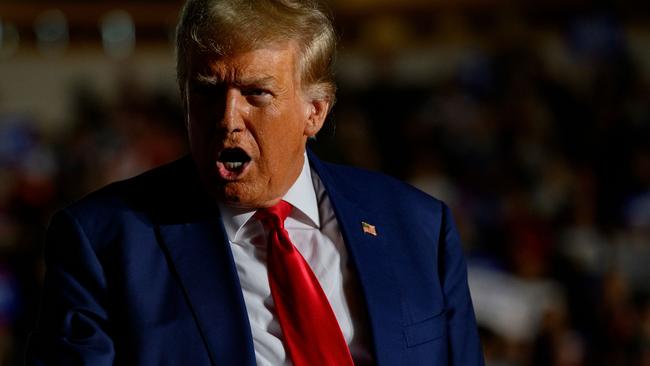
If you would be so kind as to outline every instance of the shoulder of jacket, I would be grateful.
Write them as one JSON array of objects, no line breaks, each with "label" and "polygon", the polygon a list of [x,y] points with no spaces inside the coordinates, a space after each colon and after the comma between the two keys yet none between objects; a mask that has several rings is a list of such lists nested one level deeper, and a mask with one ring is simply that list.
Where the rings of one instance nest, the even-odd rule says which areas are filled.
[{"label": "shoulder of jacket", "polygon": [[330,179],[336,181],[336,184],[340,184],[355,188],[357,194],[361,196],[363,200],[378,201],[383,202],[387,205],[395,205],[400,206],[405,204],[409,205],[433,207],[436,211],[444,208],[444,203],[415,187],[394,177],[381,173],[351,166],[328,163],[323,162],[323,166],[327,169],[326,174],[330,175]]}]

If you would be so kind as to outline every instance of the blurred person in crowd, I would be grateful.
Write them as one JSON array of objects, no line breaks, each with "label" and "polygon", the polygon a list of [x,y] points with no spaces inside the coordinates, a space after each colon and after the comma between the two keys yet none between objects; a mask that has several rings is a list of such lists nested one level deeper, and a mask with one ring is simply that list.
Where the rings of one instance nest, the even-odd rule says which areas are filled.
[{"label": "blurred person in crowd", "polygon": [[177,32],[177,73],[185,110],[191,155],[126,181],[111,184],[54,215],[48,231],[45,256],[47,270],[41,319],[28,344],[27,365],[87,364],[92,365],[126,364],[319,365],[482,365],[483,358],[467,283],[466,268],[456,228],[447,205],[394,179],[357,169],[323,163],[305,146],[320,130],[334,102],[335,86],[331,75],[336,39],[330,19],[313,1],[268,0],[255,2],[191,0],[186,3]]}]

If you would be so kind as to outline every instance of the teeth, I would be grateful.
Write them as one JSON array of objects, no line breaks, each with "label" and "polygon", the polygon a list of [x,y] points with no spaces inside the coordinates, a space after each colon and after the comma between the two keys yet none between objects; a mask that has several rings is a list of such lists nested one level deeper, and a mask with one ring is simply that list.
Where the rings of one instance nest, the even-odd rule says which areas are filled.
[{"label": "teeth", "polygon": [[244,163],[242,162],[224,162],[225,167],[230,170],[233,170],[238,169],[243,166]]}]

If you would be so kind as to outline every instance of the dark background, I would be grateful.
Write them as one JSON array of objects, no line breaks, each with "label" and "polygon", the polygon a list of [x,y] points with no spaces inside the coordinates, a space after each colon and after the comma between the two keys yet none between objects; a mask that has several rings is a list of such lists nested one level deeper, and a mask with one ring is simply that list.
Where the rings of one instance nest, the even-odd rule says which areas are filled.
[{"label": "dark background", "polygon": [[[325,160],[348,163],[397,176],[446,201],[452,207],[462,235],[469,263],[470,283],[488,365],[650,365],[650,54],[649,7],[641,2],[533,1],[466,0],[462,1],[408,1],[331,0],[330,4],[341,35],[337,70],[340,92],[327,126],[312,146]],[[44,232],[53,211],[113,180],[125,178],[178,157],[186,151],[182,111],[175,82],[172,38],[180,1],[0,1],[0,365],[18,365],[28,330],[34,326],[44,268],[41,257]]]}]

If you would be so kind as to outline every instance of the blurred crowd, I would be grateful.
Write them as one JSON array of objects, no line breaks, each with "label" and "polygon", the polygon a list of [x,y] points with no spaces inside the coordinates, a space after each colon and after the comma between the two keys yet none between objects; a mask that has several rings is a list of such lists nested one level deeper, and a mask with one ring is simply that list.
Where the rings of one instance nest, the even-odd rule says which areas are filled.
[{"label": "blurred crowd", "polygon": [[[370,83],[356,87],[342,87],[328,125],[311,147],[327,160],[352,164],[392,174],[447,202],[452,207],[468,255],[469,281],[488,365],[639,365],[650,366],[650,81],[630,54],[623,30],[605,17],[575,23],[565,33],[563,42],[571,61],[560,73],[550,68],[540,48],[523,37],[502,40],[495,47],[473,50],[448,76],[415,84],[400,83],[391,76],[391,64],[400,54],[369,57],[382,65]],[[63,132],[43,135],[29,115],[0,114],[0,354],[3,365],[19,364],[28,330],[34,326],[43,274],[42,245],[46,226],[54,210],[111,181],[121,179],[174,159],[186,151],[182,108],[176,94],[161,90],[145,90],[126,75],[120,84],[119,99],[107,103],[87,85],[80,83],[70,97],[76,107]]]}]

